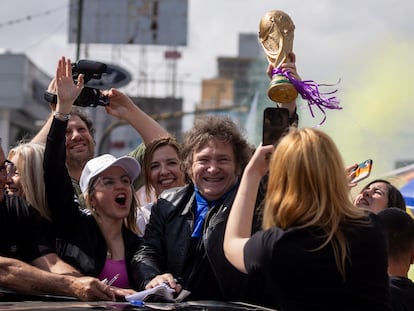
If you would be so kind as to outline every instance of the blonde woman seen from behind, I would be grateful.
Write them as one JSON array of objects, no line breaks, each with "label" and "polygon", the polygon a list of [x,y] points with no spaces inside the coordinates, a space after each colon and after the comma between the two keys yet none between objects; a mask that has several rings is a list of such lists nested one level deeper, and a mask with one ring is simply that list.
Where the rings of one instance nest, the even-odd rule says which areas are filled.
[{"label": "blonde woman seen from behind", "polygon": [[[331,138],[321,130],[304,128],[297,130],[293,129],[280,142],[275,149],[271,146],[259,146],[244,172],[238,192],[230,214],[225,233],[224,249],[227,259],[240,271],[254,275],[261,279],[268,294],[263,303],[281,310],[390,310],[389,303],[386,244],[376,216],[353,205],[350,199],[348,182],[340,153]],[[269,168],[269,177],[263,219],[263,230],[250,236],[251,221],[259,182]],[[269,163],[269,155],[273,152]]]}]

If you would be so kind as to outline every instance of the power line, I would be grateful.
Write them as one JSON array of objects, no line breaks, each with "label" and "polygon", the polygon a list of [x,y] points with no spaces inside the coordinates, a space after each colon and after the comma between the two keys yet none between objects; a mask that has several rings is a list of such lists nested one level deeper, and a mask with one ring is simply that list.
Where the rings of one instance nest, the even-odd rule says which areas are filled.
[{"label": "power line", "polygon": [[65,5],[56,8],[33,14],[25,16],[26,17],[19,18],[2,23],[0,23],[0,29],[3,28],[9,27],[18,24],[26,22],[30,22],[35,19],[54,13],[57,11],[68,8],[67,7],[67,5]]},{"label": "power line", "polygon": [[47,39],[55,33],[59,31],[66,23],[66,21],[63,21],[62,23],[58,25],[53,29],[52,29],[50,33],[46,34],[43,38],[41,38],[35,42],[31,44],[22,50],[26,51],[36,46],[41,43]]}]

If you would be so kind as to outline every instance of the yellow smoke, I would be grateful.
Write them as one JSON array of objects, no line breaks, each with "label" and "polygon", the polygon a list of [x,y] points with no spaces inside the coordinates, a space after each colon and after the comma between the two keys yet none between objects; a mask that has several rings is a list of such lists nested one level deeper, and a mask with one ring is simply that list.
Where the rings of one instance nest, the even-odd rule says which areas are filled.
[{"label": "yellow smoke", "polygon": [[[353,55],[343,63],[345,68],[342,80],[338,86],[339,90],[337,94],[341,101],[342,110],[336,110],[328,111],[327,122],[320,128],[330,134],[337,144],[343,156],[345,164],[359,163],[369,158],[374,159],[374,164],[371,179],[378,177],[395,168],[396,161],[406,162],[414,159],[414,99],[413,95],[414,85],[413,72],[414,74],[413,42],[395,42],[388,39],[378,45],[374,46],[369,50]],[[306,124],[311,126],[319,123],[319,115],[316,119],[309,118],[309,112],[304,109],[302,113]]]}]

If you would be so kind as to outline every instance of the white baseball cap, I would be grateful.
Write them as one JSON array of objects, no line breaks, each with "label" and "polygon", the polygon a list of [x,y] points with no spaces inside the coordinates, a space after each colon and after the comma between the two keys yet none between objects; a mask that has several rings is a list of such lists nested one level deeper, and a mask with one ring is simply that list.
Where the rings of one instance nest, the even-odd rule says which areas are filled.
[{"label": "white baseball cap", "polygon": [[117,158],[109,154],[105,154],[94,158],[88,161],[82,171],[80,179],[80,186],[82,193],[85,193],[88,189],[91,179],[98,175],[109,167],[116,166],[123,168],[128,175],[132,182],[140,174],[141,168],[139,162],[134,158],[129,156],[125,156]]}]

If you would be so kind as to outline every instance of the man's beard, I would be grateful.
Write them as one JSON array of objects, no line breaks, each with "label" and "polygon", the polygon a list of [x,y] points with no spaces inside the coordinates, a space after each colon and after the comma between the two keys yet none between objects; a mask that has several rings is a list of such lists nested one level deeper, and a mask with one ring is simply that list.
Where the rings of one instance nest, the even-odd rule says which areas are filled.
[{"label": "man's beard", "polygon": [[69,172],[73,170],[83,170],[83,169],[87,162],[93,158],[94,156],[94,152],[89,150],[88,151],[87,153],[76,154],[75,156],[70,153],[67,155],[66,164],[68,168]]}]

